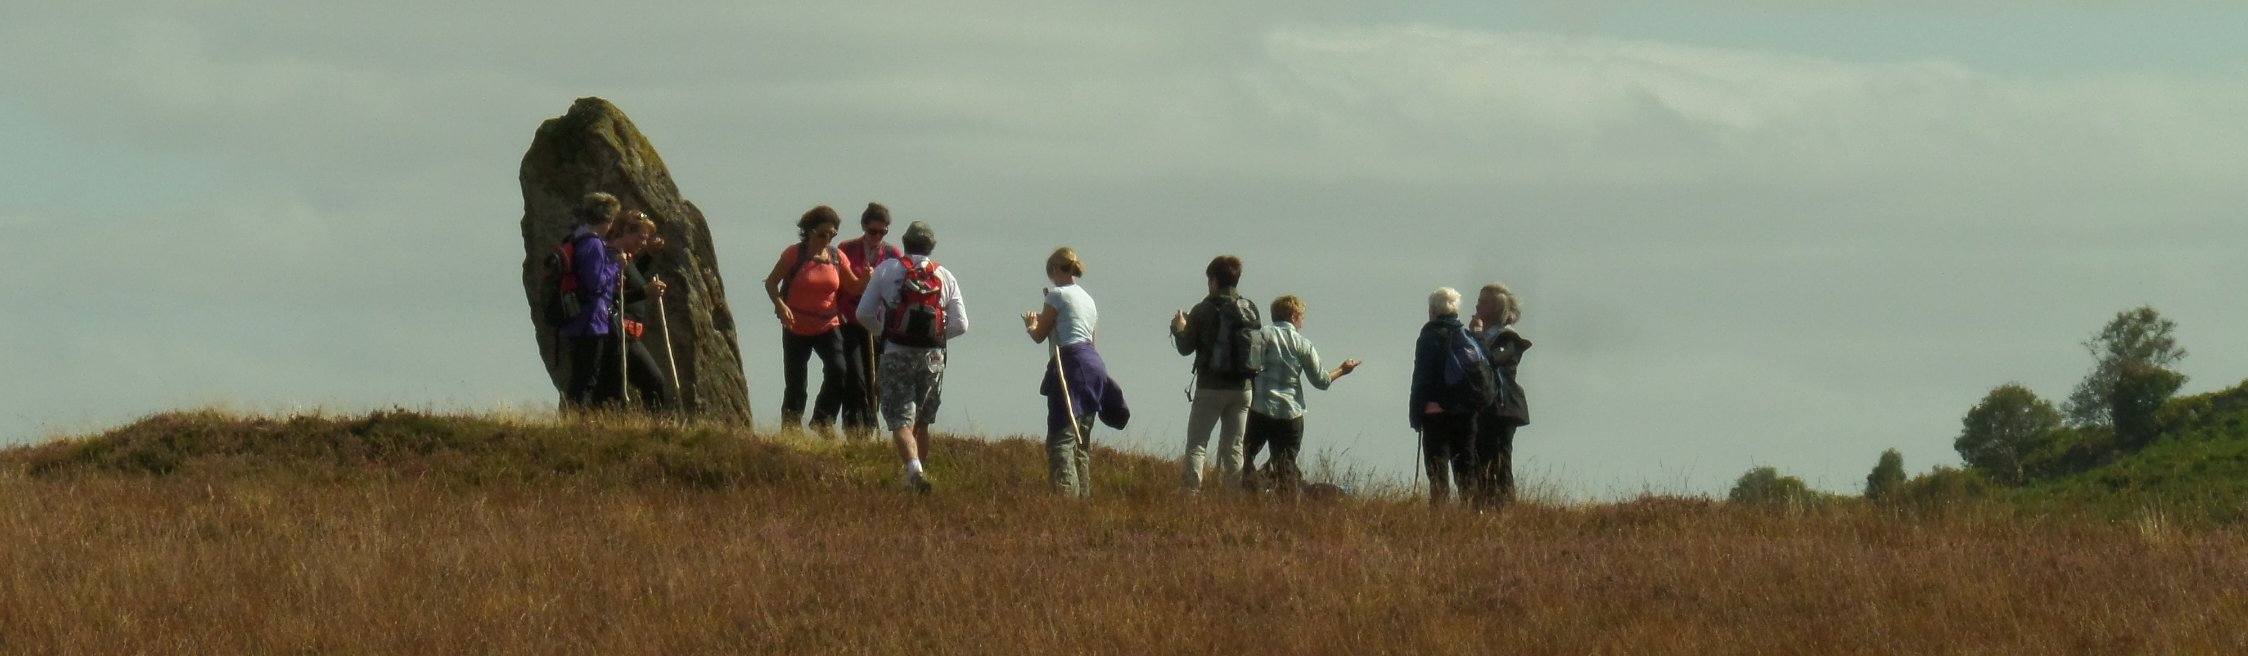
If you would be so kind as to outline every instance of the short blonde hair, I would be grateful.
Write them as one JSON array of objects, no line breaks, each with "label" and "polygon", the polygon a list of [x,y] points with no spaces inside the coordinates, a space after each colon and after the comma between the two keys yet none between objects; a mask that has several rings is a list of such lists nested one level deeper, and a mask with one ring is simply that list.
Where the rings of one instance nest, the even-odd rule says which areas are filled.
[{"label": "short blonde hair", "polygon": [[1439,287],[1428,296],[1429,308],[1444,314],[1457,314],[1460,296],[1456,290],[1448,287]]},{"label": "short blonde hair", "polygon": [[1085,266],[1074,249],[1070,247],[1064,246],[1056,249],[1049,257],[1046,262],[1046,271],[1062,270],[1072,276],[1081,277],[1085,275]]},{"label": "short blonde hair", "polygon": [[1307,307],[1302,299],[1294,295],[1283,295],[1273,300],[1271,306],[1271,315],[1274,321],[1292,321],[1301,319]]},{"label": "short blonde hair", "polygon": [[1484,285],[1480,290],[1482,295],[1493,298],[1500,305],[1500,321],[1502,325],[1510,325],[1519,321],[1520,315],[1520,305],[1519,298],[1503,282],[1494,282]]}]

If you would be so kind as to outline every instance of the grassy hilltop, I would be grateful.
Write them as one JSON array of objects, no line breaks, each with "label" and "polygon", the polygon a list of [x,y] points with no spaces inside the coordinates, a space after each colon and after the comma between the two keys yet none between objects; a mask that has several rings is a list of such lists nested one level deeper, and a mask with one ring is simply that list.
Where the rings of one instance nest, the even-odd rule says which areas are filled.
[{"label": "grassy hilltop", "polygon": [[2089,511],[2110,519],[2152,514],[2178,522],[2236,524],[2248,523],[2248,381],[2231,389],[2168,400],[2156,418],[2159,437],[2143,449],[2083,472],[2031,483],[2012,496],[2019,505],[2044,512]]},{"label": "grassy hilltop", "polygon": [[939,438],[931,463],[941,489],[926,498],[899,491],[887,446],[614,421],[593,424],[396,412],[350,417],[265,418],[194,412],[159,415],[100,435],[0,451],[0,651],[24,653],[1492,653],[2237,653],[2248,648],[2248,544],[2233,527],[2031,512],[2005,502],[1919,507],[1842,503],[1765,509],[1670,497],[1592,506],[1530,505],[1488,515],[1430,511],[1412,500],[1385,496],[1296,505],[1218,495],[1180,499],[1171,462],[1104,450],[1095,456],[1098,499],[1084,504],[1048,496],[1036,442]]}]

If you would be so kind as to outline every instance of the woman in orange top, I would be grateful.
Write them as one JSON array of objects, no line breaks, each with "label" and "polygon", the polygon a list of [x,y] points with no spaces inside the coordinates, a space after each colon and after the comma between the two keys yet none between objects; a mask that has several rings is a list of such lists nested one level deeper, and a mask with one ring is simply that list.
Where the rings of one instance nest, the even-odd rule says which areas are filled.
[{"label": "woman in orange top", "polygon": [[783,251],[764,283],[782,328],[783,361],[785,382],[781,411],[783,429],[797,427],[803,421],[809,358],[816,353],[822,363],[823,382],[814,404],[811,428],[827,435],[842,404],[855,402],[850,386],[853,364],[844,356],[839,329],[842,323],[840,297],[863,294],[864,280],[854,272],[846,255],[832,245],[841,221],[835,210],[823,204],[805,213],[797,223],[801,240]]}]

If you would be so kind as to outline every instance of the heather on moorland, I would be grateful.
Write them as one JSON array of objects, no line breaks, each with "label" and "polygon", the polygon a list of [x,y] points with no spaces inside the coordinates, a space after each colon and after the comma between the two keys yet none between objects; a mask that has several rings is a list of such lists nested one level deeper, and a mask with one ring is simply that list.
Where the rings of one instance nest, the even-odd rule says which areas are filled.
[{"label": "heather on moorland", "polygon": [[2233,525],[2144,513],[2124,520],[2037,509],[1996,498],[1910,503],[1729,504],[1706,499],[1654,497],[1598,505],[1535,501],[1487,515],[1432,510],[1392,489],[1319,503],[1176,494],[1172,463],[1111,450],[1097,453],[1098,497],[1081,503],[1049,495],[1035,442],[940,436],[934,461],[942,488],[927,497],[898,490],[885,446],[623,420],[582,423],[392,412],[364,416],[266,418],[199,412],[158,415],[108,433],[4,451],[0,479],[0,648],[19,653],[1492,653],[2229,653],[2248,648],[2248,543]]}]

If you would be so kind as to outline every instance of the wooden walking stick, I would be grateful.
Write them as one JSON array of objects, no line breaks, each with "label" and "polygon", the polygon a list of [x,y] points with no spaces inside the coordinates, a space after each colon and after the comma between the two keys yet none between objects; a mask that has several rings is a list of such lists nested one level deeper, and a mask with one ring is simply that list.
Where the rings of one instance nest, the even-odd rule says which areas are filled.
[{"label": "wooden walking stick", "polygon": [[881,352],[879,340],[872,328],[868,328],[866,341],[867,347],[867,357],[864,362],[866,387],[865,394],[866,407],[863,417],[867,424],[869,432],[878,435],[880,420],[879,389]]},{"label": "wooden walking stick", "polygon": [[629,354],[628,336],[626,333],[623,306],[627,277],[622,267],[630,266],[630,255],[624,253],[621,257],[618,279],[617,294],[611,307],[616,315],[616,331],[619,348],[619,386],[617,402],[621,408],[627,403],[630,397],[628,360]]},{"label": "wooden walking stick", "polygon": [[[1061,359],[1059,335],[1051,335],[1049,339],[1057,378],[1065,404],[1066,420],[1070,427],[1074,441],[1080,450],[1086,451],[1083,456],[1089,458],[1090,447],[1085,436],[1079,426],[1079,420],[1074,408],[1074,403],[1068,383],[1065,368]],[[1089,487],[1090,480],[1080,480],[1079,484],[1081,492]],[[1089,465],[1084,473],[1089,478]]]},{"label": "wooden walking stick", "polygon": [[[678,376],[671,334],[669,330],[668,314],[664,301],[664,295],[657,295],[657,300],[659,316],[662,320],[662,330],[667,364],[669,369],[671,386],[674,390],[674,403],[679,405],[683,419],[683,411],[684,405],[682,388]],[[653,278],[654,282],[660,284],[662,279],[658,276]]]}]

